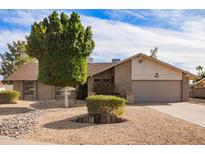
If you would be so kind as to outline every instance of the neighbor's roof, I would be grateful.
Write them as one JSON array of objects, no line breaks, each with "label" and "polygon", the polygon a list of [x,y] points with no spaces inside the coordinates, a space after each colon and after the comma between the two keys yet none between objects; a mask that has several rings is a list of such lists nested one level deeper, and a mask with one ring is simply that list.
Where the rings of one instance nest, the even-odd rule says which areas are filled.
[{"label": "neighbor's roof", "polygon": [[202,79],[195,83],[196,86],[198,84],[205,81],[205,78]]},{"label": "neighbor's roof", "polygon": [[166,66],[171,68],[177,71],[185,73],[190,79],[196,79],[200,78],[196,75],[182,69],[178,68],[174,66],[159,60],[146,55],[141,53],[139,53],[135,55],[123,60],[120,62],[114,64],[102,69],[90,74],[90,76],[92,76],[100,73],[107,70],[119,65],[133,59],[137,57],[144,57],[159,63]]},{"label": "neighbor's roof", "polygon": [[[32,63],[28,63],[24,65],[19,69],[10,75],[6,80],[12,80],[10,81],[15,80],[37,80],[38,78],[38,65],[39,67],[38,63],[30,62]],[[89,75],[97,71],[98,70],[100,70],[113,64],[114,63],[88,63],[88,75]]]}]

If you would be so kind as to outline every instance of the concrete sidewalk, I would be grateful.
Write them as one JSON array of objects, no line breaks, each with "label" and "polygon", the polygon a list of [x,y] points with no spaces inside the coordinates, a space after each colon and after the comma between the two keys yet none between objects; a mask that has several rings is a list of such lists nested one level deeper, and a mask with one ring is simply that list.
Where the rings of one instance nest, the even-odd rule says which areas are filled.
[{"label": "concrete sidewalk", "polygon": [[205,128],[205,105],[196,104],[192,104],[188,102],[183,102],[179,103],[171,103],[164,105],[150,104],[146,105],[146,106],[156,110],[160,112],[165,113],[171,116],[187,121]]}]

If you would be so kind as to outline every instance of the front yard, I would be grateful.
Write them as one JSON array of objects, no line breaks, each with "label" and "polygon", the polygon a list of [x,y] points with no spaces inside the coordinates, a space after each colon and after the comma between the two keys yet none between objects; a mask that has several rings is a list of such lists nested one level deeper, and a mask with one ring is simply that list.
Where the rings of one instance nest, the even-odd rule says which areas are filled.
[{"label": "front yard", "polygon": [[[31,106],[43,112],[36,120],[36,124],[29,133],[24,134],[19,136],[20,139],[31,140],[39,142],[53,143],[58,144],[205,144],[205,128],[200,127],[184,121],[180,120],[146,107],[142,106],[127,106],[126,111],[124,117],[128,120],[123,123],[98,125],[94,124],[78,123],[72,122],[70,121],[73,117],[78,116],[87,112],[85,105],[78,103],[75,107],[69,108],[63,108],[63,103],[60,104],[49,105],[47,104],[31,104]],[[1,111],[4,110],[5,106],[0,105],[0,121],[2,120],[1,116],[5,117]],[[9,116],[18,114],[20,113],[13,114]],[[7,114],[8,117],[8,113],[3,113]]]}]

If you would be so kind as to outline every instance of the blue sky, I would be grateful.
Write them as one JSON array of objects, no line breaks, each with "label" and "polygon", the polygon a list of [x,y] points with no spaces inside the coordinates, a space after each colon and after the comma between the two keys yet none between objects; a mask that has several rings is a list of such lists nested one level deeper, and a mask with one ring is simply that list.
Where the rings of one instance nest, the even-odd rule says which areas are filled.
[{"label": "blue sky", "polygon": [[[205,66],[205,10],[56,10],[59,12],[65,11],[68,15],[73,11],[77,12],[81,15],[81,19],[84,25],[92,26],[96,46],[93,52],[92,56],[96,62],[105,61],[109,62],[113,58],[119,58],[123,59],[140,52],[147,54],[150,54],[150,49],[158,45],[159,49],[158,58],[183,69],[185,69],[195,73],[195,67],[199,65]],[[39,21],[44,17],[49,15],[54,10],[0,10],[0,52],[2,53],[8,50],[6,44],[19,39],[24,41],[25,36],[29,34],[31,26],[34,21]]]}]

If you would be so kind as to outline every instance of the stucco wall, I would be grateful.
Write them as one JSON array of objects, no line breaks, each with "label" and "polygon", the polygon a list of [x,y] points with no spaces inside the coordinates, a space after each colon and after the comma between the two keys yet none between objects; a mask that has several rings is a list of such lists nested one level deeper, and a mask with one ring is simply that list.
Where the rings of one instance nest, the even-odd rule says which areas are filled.
[{"label": "stucco wall", "polygon": [[95,79],[110,79],[114,76],[114,72],[113,69],[109,69],[105,71],[94,76],[92,77]]},{"label": "stucco wall", "polygon": [[19,91],[20,93],[20,99],[23,99],[23,81],[13,81],[13,90]]},{"label": "stucco wall", "polygon": [[109,69],[103,72],[88,78],[87,84],[88,86],[88,93],[93,91],[93,87],[94,79],[112,79],[114,76],[114,69],[112,68],[110,69]]},{"label": "stucco wall", "polygon": [[37,99],[55,99],[55,86],[47,85],[43,84],[38,81],[37,86]]},{"label": "stucco wall", "polygon": [[121,64],[115,67],[115,75],[114,79],[115,85],[117,89],[120,94],[125,96],[127,92],[131,92],[131,71],[132,67],[131,65],[131,61],[127,61],[127,62]]},{"label": "stucco wall", "polygon": [[[182,80],[182,73],[171,68],[154,61],[147,58],[141,58],[141,64],[139,61],[139,57],[137,57],[132,60],[132,80]],[[157,77],[155,77],[155,76],[157,72],[159,76]]]}]

